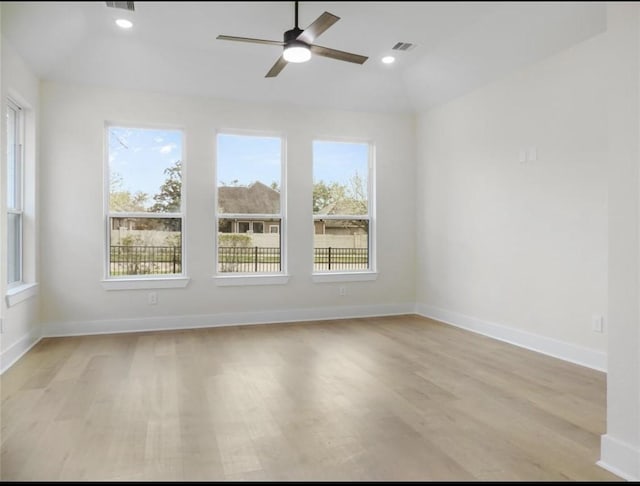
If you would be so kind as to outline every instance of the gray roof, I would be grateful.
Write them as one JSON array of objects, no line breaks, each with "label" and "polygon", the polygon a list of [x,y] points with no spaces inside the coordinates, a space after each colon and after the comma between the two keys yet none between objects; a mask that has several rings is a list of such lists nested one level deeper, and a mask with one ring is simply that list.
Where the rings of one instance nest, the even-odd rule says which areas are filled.
[{"label": "gray roof", "polygon": [[317,212],[316,215],[367,215],[367,202],[349,198],[343,198],[328,204]]},{"label": "gray roof", "polygon": [[255,182],[247,186],[218,186],[218,211],[221,213],[234,214],[276,214],[280,212],[280,192],[260,182]]}]

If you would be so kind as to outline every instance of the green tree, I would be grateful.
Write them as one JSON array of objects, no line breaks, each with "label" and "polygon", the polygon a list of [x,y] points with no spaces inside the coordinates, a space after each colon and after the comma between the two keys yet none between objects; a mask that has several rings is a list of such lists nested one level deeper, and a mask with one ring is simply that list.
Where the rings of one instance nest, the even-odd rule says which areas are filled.
[{"label": "green tree", "polygon": [[330,204],[341,200],[345,198],[347,188],[343,185],[336,182],[329,184],[326,183],[322,180],[314,183],[313,190],[313,210],[315,214]]},{"label": "green tree", "polygon": [[367,199],[367,189],[364,181],[357,171],[356,171],[349,180],[346,190],[346,195],[349,200],[349,203],[355,212],[355,214],[366,214],[368,202]]},{"label": "green tree", "polygon": [[110,199],[109,203],[111,212],[145,212],[146,210],[145,204],[149,196],[145,192],[139,191],[133,194],[130,191],[123,188],[123,180],[121,175],[117,173],[113,173],[110,180]]},{"label": "green tree", "polygon": [[367,214],[367,190],[365,181],[356,171],[345,184],[334,182],[328,184],[321,180],[314,183],[313,190],[313,211],[317,213],[328,206],[335,203],[339,203],[339,211],[343,211],[347,214]]},{"label": "green tree", "polygon": [[165,213],[172,212],[180,212],[181,208],[181,188],[182,184],[181,171],[181,161],[177,160],[172,167],[165,168],[164,172],[167,177],[160,189],[160,193],[153,195],[154,204],[149,208],[149,212],[161,212]]}]

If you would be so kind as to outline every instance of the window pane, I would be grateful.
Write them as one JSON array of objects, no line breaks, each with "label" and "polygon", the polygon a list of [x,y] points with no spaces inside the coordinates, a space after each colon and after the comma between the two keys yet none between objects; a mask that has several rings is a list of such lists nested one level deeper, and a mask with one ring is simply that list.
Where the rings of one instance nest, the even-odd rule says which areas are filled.
[{"label": "window pane", "polygon": [[[247,233],[240,229],[236,232],[218,232],[218,271],[225,273],[268,273],[281,271],[281,247],[279,230],[280,226],[280,219],[252,221],[253,226],[260,225],[267,225],[277,231],[268,233]],[[220,219],[218,228],[239,228],[249,222],[236,222],[230,219]]]},{"label": "window pane", "polygon": [[313,177],[314,181],[313,194],[313,210],[315,215],[368,215],[368,187],[369,145],[364,143],[351,143],[320,141],[313,141]]},{"label": "window pane", "polygon": [[127,218],[111,217],[110,222],[110,249],[109,276],[136,275],[182,274],[182,247],[181,218]]},{"label": "window pane", "polygon": [[21,271],[21,229],[22,217],[20,214],[8,213],[7,218],[7,234],[8,238],[7,245],[7,255],[8,259],[7,263],[8,279],[8,283],[20,282],[22,280]]},{"label": "window pane", "polygon": [[218,231],[221,233],[232,233],[233,231],[233,221],[229,220],[227,220],[221,219],[223,220],[219,220],[218,227]]},{"label": "window pane", "polygon": [[281,163],[281,139],[276,137],[243,136],[239,135],[219,134],[217,138],[217,164],[218,214],[280,214]]},{"label": "window pane", "polygon": [[17,156],[16,145],[19,143],[17,139],[17,131],[18,126],[17,119],[18,115],[16,110],[8,105],[7,112],[7,208],[18,209],[18,195],[16,190],[19,183],[17,179],[18,171],[16,154]]},{"label": "window pane", "polygon": [[369,222],[365,220],[329,220],[314,220],[315,229],[314,240],[314,271],[322,271],[367,270],[369,266]]},{"label": "window pane", "polygon": [[182,132],[175,130],[147,129],[116,127],[108,127],[110,203],[110,212],[154,212],[169,213],[181,211],[182,167]]}]

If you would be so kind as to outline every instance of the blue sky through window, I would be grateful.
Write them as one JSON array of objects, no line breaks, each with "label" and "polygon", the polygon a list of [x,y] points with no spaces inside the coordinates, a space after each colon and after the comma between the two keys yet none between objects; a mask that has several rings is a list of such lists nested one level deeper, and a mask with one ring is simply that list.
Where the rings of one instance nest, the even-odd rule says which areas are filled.
[{"label": "blue sky through window", "polygon": [[[276,137],[267,137],[226,134],[219,134],[217,139],[218,145],[218,158],[217,177],[219,185],[226,184],[248,185],[256,181],[269,185],[274,181],[280,186],[281,139]],[[365,143],[348,143],[328,141],[314,141],[313,146],[314,168],[314,181],[337,182],[344,184],[357,172],[366,184],[368,173],[369,146]],[[288,163],[294,164],[295,160]]]},{"label": "blue sky through window", "polygon": [[[183,157],[182,132],[178,130],[144,129],[125,127],[110,127],[108,133],[110,178],[120,176],[122,180],[121,190],[129,191],[133,194],[139,191],[147,193],[151,205],[153,195],[157,194],[166,177],[165,170]],[[269,186],[274,182],[281,186],[281,139],[277,137],[251,136],[228,134],[219,134],[217,138],[217,183],[248,185],[258,180]],[[357,172],[366,184],[368,173],[368,144],[327,141],[313,141],[313,181],[346,183]]]},{"label": "blue sky through window", "polygon": [[153,195],[158,193],[167,176],[163,171],[167,168],[173,166],[175,162],[182,159],[182,132],[177,130],[149,129],[144,129],[124,127],[110,127],[108,133],[110,177],[112,181],[119,176],[122,180],[121,186],[118,190],[130,191],[132,195],[139,191],[148,194],[147,206],[153,203]]},{"label": "blue sky through window", "polygon": [[217,138],[217,177],[218,185],[236,185],[247,186],[255,181],[259,181],[269,186],[274,182],[281,187],[281,139],[276,137],[251,136],[228,134],[219,134]]},{"label": "blue sky through window", "polygon": [[313,178],[314,182],[324,181],[326,183],[338,182],[346,185],[356,172],[360,177],[366,186],[368,175],[368,168],[369,146],[365,143],[357,143],[326,141],[313,141]]}]

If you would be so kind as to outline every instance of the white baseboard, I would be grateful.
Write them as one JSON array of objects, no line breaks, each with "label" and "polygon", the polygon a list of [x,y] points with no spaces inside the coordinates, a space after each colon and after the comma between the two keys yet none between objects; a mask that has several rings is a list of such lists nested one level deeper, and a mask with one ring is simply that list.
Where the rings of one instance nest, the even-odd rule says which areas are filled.
[{"label": "white baseboard", "polygon": [[0,355],[0,374],[4,373],[7,370],[14,364],[34,346],[40,341],[42,337],[40,334],[39,330],[34,330],[20,339],[3,352]]},{"label": "white baseboard", "polygon": [[477,318],[423,304],[416,304],[416,314],[481,334],[525,348],[597,370],[606,372],[607,361],[605,352],[598,351],[506,326],[481,320]]},{"label": "white baseboard", "polygon": [[104,334],[201,328],[307,321],[414,314],[414,303],[399,304],[356,306],[345,306],[321,308],[222,313],[205,315],[165,316],[139,318],[68,322],[56,322],[42,325],[43,337],[56,337],[82,335]]},{"label": "white baseboard", "polygon": [[617,439],[608,434],[601,437],[601,460],[597,462],[599,466],[628,481],[640,481],[640,449]]}]

